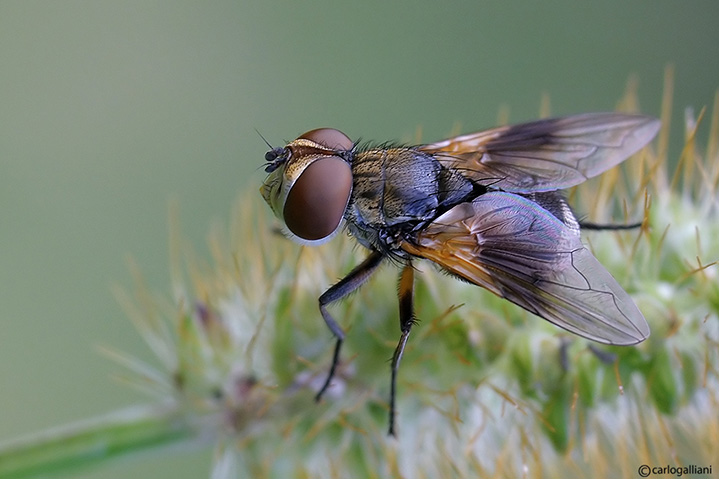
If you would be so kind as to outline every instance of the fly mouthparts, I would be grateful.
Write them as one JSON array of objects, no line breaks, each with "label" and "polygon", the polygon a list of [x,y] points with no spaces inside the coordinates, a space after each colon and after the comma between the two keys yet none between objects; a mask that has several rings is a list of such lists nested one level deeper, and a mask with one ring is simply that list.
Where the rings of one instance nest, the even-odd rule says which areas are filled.
[{"label": "fly mouthparts", "polygon": [[283,147],[278,147],[268,151],[265,155],[265,159],[269,164],[265,168],[265,172],[270,173],[280,167],[289,157],[290,152],[287,148]]}]

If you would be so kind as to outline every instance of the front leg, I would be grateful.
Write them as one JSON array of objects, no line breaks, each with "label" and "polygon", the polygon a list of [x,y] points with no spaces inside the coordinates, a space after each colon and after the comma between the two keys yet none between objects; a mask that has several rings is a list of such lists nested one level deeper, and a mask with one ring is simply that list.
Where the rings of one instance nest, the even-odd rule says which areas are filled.
[{"label": "front leg", "polygon": [[326,324],[333,334],[337,339],[334,351],[332,362],[328,376],[324,384],[315,397],[316,401],[320,401],[323,395],[329,387],[334,376],[339,359],[340,351],[345,335],[342,329],[327,310],[327,305],[341,299],[359,288],[375,271],[384,258],[383,254],[377,251],[373,251],[361,264],[356,267],[346,276],[337,283],[332,286],[319,297],[319,309]]}]

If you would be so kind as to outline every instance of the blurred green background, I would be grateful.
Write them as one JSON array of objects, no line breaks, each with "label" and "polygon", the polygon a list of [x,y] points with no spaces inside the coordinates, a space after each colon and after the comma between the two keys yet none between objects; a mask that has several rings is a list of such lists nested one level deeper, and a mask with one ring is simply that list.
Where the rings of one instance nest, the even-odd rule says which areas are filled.
[{"label": "blurred green background", "polygon": [[[152,289],[169,293],[167,233],[168,200],[179,199],[183,234],[204,253],[204,238],[212,222],[225,219],[237,194],[260,185],[265,147],[254,128],[276,145],[318,126],[334,126],[355,138],[409,141],[420,126],[427,141],[445,137],[458,122],[465,132],[494,125],[499,107],[508,106],[512,122],[536,118],[542,94],[550,95],[553,115],[613,109],[631,73],[639,76],[641,109],[658,116],[665,65],[675,64],[673,151],[680,151],[682,108],[710,105],[719,82],[719,5],[716,1],[636,0],[513,2],[392,2],[102,1],[0,1],[0,441],[146,401],[144,397],[108,379],[119,368],[99,356],[94,346],[105,343],[147,358],[151,357],[110,292],[112,284],[131,284],[125,259],[131,254],[141,266]],[[156,477],[207,477],[212,454],[202,451],[115,464],[78,475],[85,478]]]}]

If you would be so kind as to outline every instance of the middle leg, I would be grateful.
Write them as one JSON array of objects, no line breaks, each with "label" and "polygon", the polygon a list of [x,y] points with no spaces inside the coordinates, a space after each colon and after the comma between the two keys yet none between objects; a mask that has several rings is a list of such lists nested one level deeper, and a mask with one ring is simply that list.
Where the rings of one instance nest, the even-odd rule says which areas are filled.
[{"label": "middle leg", "polygon": [[391,367],[391,381],[390,400],[389,423],[389,435],[396,436],[395,419],[396,421],[396,390],[397,378],[399,366],[410,332],[412,326],[416,321],[414,314],[414,269],[411,263],[407,263],[401,271],[398,291],[399,307],[399,313],[401,336],[392,358]]}]

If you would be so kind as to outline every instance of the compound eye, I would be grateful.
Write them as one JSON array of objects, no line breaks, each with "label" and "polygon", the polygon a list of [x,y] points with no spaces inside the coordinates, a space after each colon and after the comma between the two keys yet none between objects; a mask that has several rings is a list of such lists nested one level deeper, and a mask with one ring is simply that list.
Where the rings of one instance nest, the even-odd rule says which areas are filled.
[{"label": "compound eye", "polygon": [[341,223],[352,189],[352,175],[350,165],[338,156],[329,156],[318,159],[306,167],[289,191],[283,210],[283,218],[286,225],[293,234],[302,239],[310,241],[319,240],[326,238],[335,232]]},{"label": "compound eye", "polygon": [[319,128],[307,132],[301,135],[299,138],[307,139],[334,150],[349,150],[353,148],[353,143],[345,134],[338,130],[330,128]]}]

